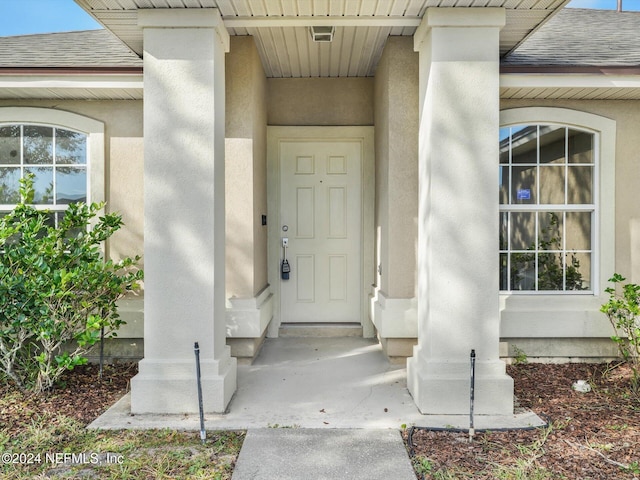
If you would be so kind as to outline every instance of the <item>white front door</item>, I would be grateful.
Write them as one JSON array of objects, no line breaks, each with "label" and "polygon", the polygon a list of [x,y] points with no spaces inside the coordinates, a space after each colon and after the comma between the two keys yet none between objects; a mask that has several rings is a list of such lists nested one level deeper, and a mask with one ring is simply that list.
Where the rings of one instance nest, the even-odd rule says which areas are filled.
[{"label": "white front door", "polygon": [[[362,196],[362,142],[343,140],[293,140],[280,143],[279,165],[280,175],[280,236],[288,238],[287,259],[291,270],[288,281],[281,279],[281,321],[285,323],[314,322],[361,322]],[[286,249],[281,248],[281,259]]]}]

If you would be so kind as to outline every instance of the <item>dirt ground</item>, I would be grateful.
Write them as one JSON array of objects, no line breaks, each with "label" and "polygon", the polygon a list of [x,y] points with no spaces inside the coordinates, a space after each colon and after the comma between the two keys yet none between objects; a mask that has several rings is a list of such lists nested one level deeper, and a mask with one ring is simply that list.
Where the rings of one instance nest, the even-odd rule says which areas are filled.
[{"label": "dirt ground", "polygon": [[98,378],[99,367],[95,365],[87,365],[76,367],[73,371],[65,372],[59,385],[46,395],[38,396],[23,393],[6,385],[0,384],[0,396],[5,398],[0,404],[0,423],[12,433],[16,433],[22,430],[32,422],[34,416],[45,414],[60,415],[76,419],[83,424],[87,425],[103,413],[127,392],[130,380],[137,372],[137,364],[127,364],[105,365],[102,379]]},{"label": "dirt ground", "polygon": [[[580,479],[640,479],[640,396],[631,394],[630,387],[631,370],[625,365],[566,364],[562,365],[523,364],[508,367],[508,373],[514,378],[516,398],[521,406],[532,410],[550,422],[550,426],[544,429],[480,433],[470,443],[466,433],[414,431],[412,437],[414,453],[421,462],[421,478],[467,478]],[[572,384],[580,379],[588,380],[592,388],[588,394],[572,390]]]},{"label": "dirt ground", "polygon": [[[468,434],[414,430],[411,447],[416,458],[418,477],[427,479],[456,478],[592,479],[640,479],[640,397],[630,391],[630,369],[625,365],[566,364],[562,365],[523,364],[508,367],[508,373],[514,378],[516,395],[519,405],[547,418],[551,425],[545,429],[479,433],[472,442],[468,442]],[[4,399],[0,413],[0,423],[12,432],[20,432],[37,415],[47,413],[63,414],[87,424],[101,414],[128,390],[130,378],[136,373],[136,365],[123,364],[105,367],[104,379],[97,379],[97,365],[86,365],[66,374],[61,385],[44,397],[28,396],[6,386],[0,386],[0,394]],[[588,394],[573,391],[572,384],[579,379],[588,380],[592,388]]]}]

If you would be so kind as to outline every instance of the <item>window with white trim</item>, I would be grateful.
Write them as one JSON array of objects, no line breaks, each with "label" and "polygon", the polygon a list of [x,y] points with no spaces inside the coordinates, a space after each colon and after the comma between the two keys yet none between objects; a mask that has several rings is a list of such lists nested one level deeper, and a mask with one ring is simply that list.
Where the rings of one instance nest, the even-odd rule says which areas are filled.
[{"label": "window with white trim", "polygon": [[88,200],[88,136],[84,133],[64,128],[39,124],[14,123],[16,124],[0,124],[0,213],[10,211],[20,201],[19,188],[19,180],[29,174],[34,174],[34,204],[39,208],[51,211],[50,222],[57,226],[69,203]]},{"label": "window with white trim", "polygon": [[539,123],[505,126],[500,129],[500,195],[500,290],[512,292],[577,293],[592,293],[593,266],[597,263],[594,246],[597,205],[596,134],[574,127]]}]

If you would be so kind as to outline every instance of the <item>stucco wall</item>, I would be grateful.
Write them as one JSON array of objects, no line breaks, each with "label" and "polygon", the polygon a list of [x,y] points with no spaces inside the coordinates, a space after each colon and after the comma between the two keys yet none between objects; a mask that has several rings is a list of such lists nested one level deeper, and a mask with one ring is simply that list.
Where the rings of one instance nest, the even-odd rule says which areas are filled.
[{"label": "stucco wall", "polygon": [[389,37],[380,62],[377,68],[375,81],[376,171],[376,251],[379,257],[375,263],[380,266],[378,277],[378,286],[389,298],[414,298],[416,281],[415,274],[417,238],[418,184],[418,56],[413,50],[413,39],[409,37]]},{"label": "stucco wall", "polygon": [[266,80],[253,37],[231,37],[231,49],[226,58],[227,93],[226,98],[226,282],[227,297],[250,298],[258,294],[267,284],[267,244],[266,227],[261,224],[262,216],[266,211]]},{"label": "stucco wall", "polygon": [[373,114],[373,78],[272,78],[267,81],[268,89],[267,94],[268,124],[286,126],[365,125],[373,125],[374,121]]}]

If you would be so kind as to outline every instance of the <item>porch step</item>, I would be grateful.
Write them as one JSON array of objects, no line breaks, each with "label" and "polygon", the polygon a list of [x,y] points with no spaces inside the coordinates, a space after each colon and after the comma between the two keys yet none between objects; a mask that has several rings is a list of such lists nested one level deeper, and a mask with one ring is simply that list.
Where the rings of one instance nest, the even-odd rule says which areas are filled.
[{"label": "porch step", "polygon": [[362,327],[359,323],[284,323],[280,325],[279,336],[284,338],[301,337],[362,337],[363,334]]}]

